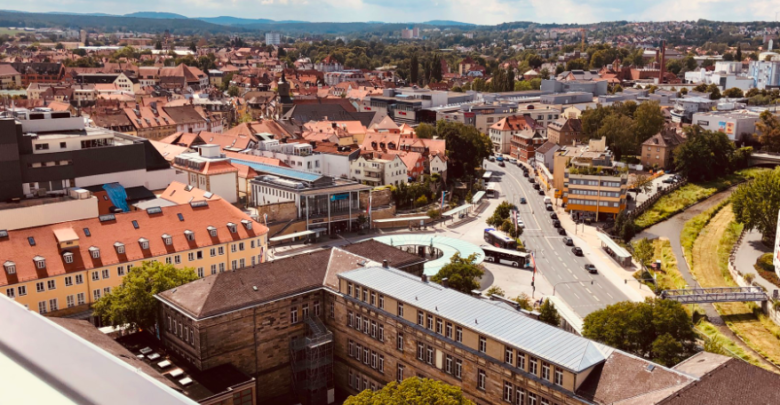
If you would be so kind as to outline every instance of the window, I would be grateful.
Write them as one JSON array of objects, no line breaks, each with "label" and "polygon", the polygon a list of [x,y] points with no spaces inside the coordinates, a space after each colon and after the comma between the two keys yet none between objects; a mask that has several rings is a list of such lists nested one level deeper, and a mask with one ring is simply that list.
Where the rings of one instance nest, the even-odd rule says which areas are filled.
[{"label": "window", "polygon": [[37,282],[36,285],[36,292],[44,292],[45,290],[44,283],[42,282]]},{"label": "window", "polygon": [[314,309],[314,312],[315,316],[320,316],[320,303],[319,301],[315,301],[313,305]]},{"label": "window", "polygon": [[458,326],[457,328],[456,326],[456,340],[457,342],[461,342],[463,341],[463,337],[462,328]]},{"label": "window", "polygon": [[66,302],[67,308],[71,308],[71,307],[75,306],[75,302],[74,297],[73,295],[68,295],[66,298]]},{"label": "window", "polygon": [[425,348],[423,343],[418,342],[417,345],[417,359],[421,361],[425,360],[424,359],[424,352]]},{"label": "window", "polygon": [[348,311],[347,318],[347,326],[352,327],[353,325],[353,313],[350,311]]},{"label": "window", "polygon": [[448,322],[447,321],[445,328],[445,336],[450,339],[452,339],[452,324]]},{"label": "window", "polygon": [[352,295],[352,285],[351,283],[347,283],[347,295]]},{"label": "window", "polygon": [[15,289],[13,288],[8,288],[6,291],[6,293],[7,297],[12,299],[15,298]]},{"label": "window", "polygon": [[376,322],[372,320],[371,323],[371,333],[370,333],[372,338],[376,338],[377,332],[377,326]]},{"label": "window", "polygon": [[384,296],[380,294],[378,304],[379,308],[384,309]]},{"label": "window", "polygon": [[519,352],[517,354],[517,368],[519,368],[523,370],[525,370],[525,355]]},{"label": "window", "polygon": [[398,332],[396,340],[397,350],[404,352],[404,339],[403,334],[399,333]]},{"label": "window", "polygon": [[354,342],[350,339],[348,342],[348,353],[349,357],[353,357],[354,355]]},{"label": "window", "polygon": [[486,388],[486,374],[484,370],[480,369],[478,369],[477,384],[477,388],[481,390],[485,390]]},{"label": "window", "polygon": [[546,380],[550,380],[550,366],[548,363],[544,362],[542,362],[542,378]]},{"label": "window", "polygon": [[102,272],[102,278],[104,279],[108,279],[110,277],[110,273],[109,269],[104,269],[100,272]]},{"label": "window", "polygon": [[516,405],[525,405],[525,390],[521,388],[517,387],[519,388],[516,388]]},{"label": "window", "polygon": [[371,367],[375,369],[377,368],[378,356],[376,352],[372,351],[371,352]]},{"label": "window", "polygon": [[224,246],[219,246],[218,249],[218,254],[220,255],[224,255]]},{"label": "window", "polygon": [[355,359],[357,359],[359,362],[361,358],[362,349],[362,345],[358,344],[356,344],[356,348]]},{"label": "window", "polygon": [[561,370],[556,367],[554,372],[555,374],[554,383],[557,385],[562,386],[563,384],[563,374],[562,370]]},{"label": "window", "polygon": [[17,288],[18,296],[25,296],[26,294],[26,286],[20,286]]},{"label": "window", "polygon": [[452,374],[452,366],[453,360],[452,356],[448,354],[445,359],[445,372],[448,374]]},{"label": "window", "polygon": [[297,307],[292,307],[290,311],[290,321],[293,325],[294,324],[298,322],[298,314]]},{"label": "window", "polygon": [[433,364],[434,360],[434,350],[432,346],[428,345],[426,349],[426,355],[427,353],[426,360],[428,364]]},{"label": "window", "polygon": [[528,392],[528,405],[536,405],[537,403],[537,398],[536,394]]},{"label": "window", "polygon": [[236,251],[237,253],[237,246],[236,244],[232,244],[231,247],[231,252],[235,253]]},{"label": "window", "polygon": [[403,303],[400,303],[400,301],[397,305],[397,316],[402,317],[404,316],[404,308]]},{"label": "window", "polygon": [[363,363],[367,365],[369,364],[369,350],[366,348],[364,348],[363,351]]},{"label": "window", "polygon": [[511,348],[507,347],[506,349],[505,347],[505,363],[512,365],[515,363],[513,361],[514,357],[514,350]]},{"label": "window", "polygon": [[37,257],[33,259],[35,260],[36,268],[40,269],[44,269],[46,267],[45,264],[45,259],[44,259],[41,257]]},{"label": "window", "polygon": [[65,263],[73,263],[73,254],[69,252],[67,252],[63,254],[63,258]]},{"label": "window", "polygon": [[462,360],[458,359],[457,359],[455,363],[455,377],[459,379],[462,379]]},{"label": "window", "polygon": [[355,314],[355,319],[356,321],[354,327],[359,331],[361,330],[362,326],[362,318],[360,314]]},{"label": "window", "polygon": [[361,293],[361,287],[357,285],[355,287],[355,298],[360,299]]},{"label": "window", "polygon": [[104,287],[103,290],[104,295],[108,295],[110,292],[110,287]]},{"label": "window", "polygon": [[216,255],[216,249],[214,248],[210,248],[210,257],[215,257]]},{"label": "window", "polygon": [[421,326],[424,326],[424,316],[423,312],[418,310],[417,315],[417,324]]},{"label": "window", "polygon": [[302,318],[306,319],[309,315],[309,307],[308,303],[302,305]]},{"label": "window", "polygon": [[480,336],[479,339],[479,351],[485,353],[486,353],[487,345],[486,338],[482,336]]},{"label": "window", "polygon": [[39,313],[41,314],[45,314],[47,311],[46,303],[45,301],[41,301],[40,303],[39,301]]},{"label": "window", "polygon": [[95,271],[93,272],[92,273],[92,281],[99,281],[100,277],[100,276],[99,272]]},{"label": "window", "polygon": [[428,316],[427,314],[427,329],[432,330],[433,330],[434,326],[433,325],[433,316],[429,314]]},{"label": "window", "polygon": [[85,294],[83,293],[78,293],[76,297],[77,299],[77,305],[83,305],[86,303],[85,298]]},{"label": "window", "polygon": [[537,369],[538,365],[538,362],[536,358],[530,357],[529,360],[529,369],[528,371],[532,374],[536,375],[538,371]]},{"label": "window", "polygon": [[380,372],[384,373],[384,356],[379,354],[378,365],[377,367]]},{"label": "window", "polygon": [[197,269],[197,273],[199,278],[203,278],[204,276],[204,268],[202,267],[198,267]]},{"label": "window", "polygon": [[363,319],[363,333],[368,334],[369,334],[369,320],[367,316],[364,316]]},{"label": "window", "polygon": [[[195,257],[194,252],[189,252],[188,255],[188,261],[194,261],[195,259]],[[177,264],[180,263],[180,256],[178,255],[176,255],[175,258],[177,260]]]},{"label": "window", "polygon": [[76,285],[77,284],[83,284],[83,275],[79,274],[75,276]]},{"label": "window", "polygon": [[370,294],[370,303],[372,306],[376,306],[376,293],[372,291]]},{"label": "window", "polygon": [[165,259],[165,263],[168,264],[172,264],[172,258],[170,257],[166,257]]},{"label": "window", "polygon": [[384,327],[381,323],[378,328],[378,334],[377,339],[382,342],[384,342]]},{"label": "window", "polygon": [[47,283],[47,288],[48,290],[52,290],[56,289],[56,280],[48,280]]},{"label": "window", "polygon": [[100,299],[101,295],[101,291],[100,289],[97,289],[93,290],[93,301],[97,301]]},{"label": "window", "polygon": [[404,378],[404,374],[405,366],[401,365],[403,364],[398,364],[397,366],[397,370],[396,379],[398,383],[402,382]]},{"label": "window", "polygon": [[219,263],[219,272],[221,273],[225,271],[225,264],[223,263]]},{"label": "window", "polygon": [[513,391],[514,393],[513,385],[510,383],[505,381],[504,384],[503,397],[504,401],[511,403],[512,401]]}]

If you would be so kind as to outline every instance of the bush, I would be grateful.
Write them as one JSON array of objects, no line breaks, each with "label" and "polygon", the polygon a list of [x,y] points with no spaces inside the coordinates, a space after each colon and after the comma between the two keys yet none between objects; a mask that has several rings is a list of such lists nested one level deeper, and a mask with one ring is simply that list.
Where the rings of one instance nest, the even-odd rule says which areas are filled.
[{"label": "bush", "polygon": [[423,206],[428,204],[428,198],[424,195],[422,196],[420,196],[416,201],[416,205],[419,206]]},{"label": "bush", "polygon": [[497,286],[492,286],[486,291],[487,296],[492,296],[494,295],[503,297],[505,296],[505,292],[501,287]]},{"label": "bush", "polygon": [[744,279],[748,284],[752,285],[753,280],[755,279],[755,275],[751,273],[744,275]]},{"label": "bush", "polygon": [[435,220],[441,217],[441,211],[438,209],[430,209],[426,214],[431,218]]},{"label": "bush", "polygon": [[773,253],[767,253],[758,258],[754,266],[759,276],[771,283],[779,287],[780,287],[780,280],[774,270],[773,257]]}]

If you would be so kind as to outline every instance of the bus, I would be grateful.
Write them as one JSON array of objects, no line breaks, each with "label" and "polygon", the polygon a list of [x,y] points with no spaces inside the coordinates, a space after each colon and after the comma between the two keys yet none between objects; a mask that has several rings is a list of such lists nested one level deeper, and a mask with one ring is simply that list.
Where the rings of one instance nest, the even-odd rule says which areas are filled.
[{"label": "bus", "polygon": [[486,171],[482,177],[484,183],[486,184],[490,182],[493,175],[493,172],[491,171]]},{"label": "bus", "polygon": [[499,193],[497,183],[494,183],[490,182],[492,183],[487,183],[486,190],[486,197],[489,198],[495,198],[499,197]]},{"label": "bus", "polygon": [[515,250],[505,249],[487,245],[480,245],[485,254],[485,260],[490,262],[499,263],[499,264],[503,262],[510,264],[514,267],[522,268],[527,266],[529,262],[529,253],[521,252]]},{"label": "bus", "polygon": [[486,228],[484,231],[484,239],[487,243],[491,245],[499,248],[510,249],[517,249],[517,241],[494,228]]}]

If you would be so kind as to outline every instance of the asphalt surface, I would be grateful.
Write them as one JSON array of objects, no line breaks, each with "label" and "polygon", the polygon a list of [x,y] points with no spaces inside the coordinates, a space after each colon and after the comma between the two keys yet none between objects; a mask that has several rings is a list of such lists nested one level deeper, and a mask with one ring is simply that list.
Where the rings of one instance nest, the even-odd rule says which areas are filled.
[{"label": "asphalt surface", "polygon": [[[585,264],[591,263],[588,258],[575,256],[572,252],[572,247],[563,243],[563,236],[559,235],[550,218],[550,212],[544,208],[543,198],[523,174],[522,168],[508,162],[504,168],[492,162],[487,162],[487,168],[494,173],[493,181],[500,184],[503,199],[515,204],[525,225],[525,229],[521,238],[529,251],[534,253],[537,269],[555,289],[555,294],[563,299],[579,316],[584,317],[592,312],[617,302],[629,300],[628,296],[601,274],[590,274],[584,268]],[[520,204],[520,197],[526,198],[527,204]],[[598,269],[600,263],[594,263]]]}]

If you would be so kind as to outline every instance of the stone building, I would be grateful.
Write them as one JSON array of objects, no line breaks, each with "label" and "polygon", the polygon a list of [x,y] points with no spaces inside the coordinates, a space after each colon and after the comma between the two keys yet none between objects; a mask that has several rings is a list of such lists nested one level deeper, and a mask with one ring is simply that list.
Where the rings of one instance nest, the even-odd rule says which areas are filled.
[{"label": "stone building", "polygon": [[572,145],[573,142],[578,142],[582,134],[582,122],[580,119],[572,118],[562,118],[549,123],[547,127],[547,135],[548,141],[560,145]]},{"label": "stone building", "polygon": [[641,144],[640,160],[643,166],[647,168],[668,169],[673,168],[673,162],[674,150],[685,141],[684,137],[680,135],[674,127],[663,128],[658,134],[656,134]]}]

